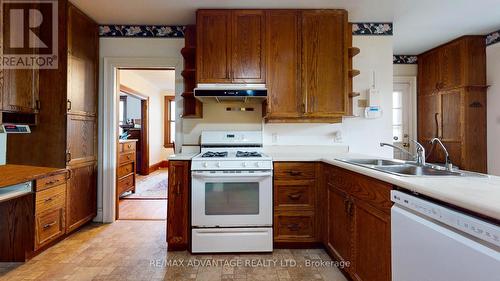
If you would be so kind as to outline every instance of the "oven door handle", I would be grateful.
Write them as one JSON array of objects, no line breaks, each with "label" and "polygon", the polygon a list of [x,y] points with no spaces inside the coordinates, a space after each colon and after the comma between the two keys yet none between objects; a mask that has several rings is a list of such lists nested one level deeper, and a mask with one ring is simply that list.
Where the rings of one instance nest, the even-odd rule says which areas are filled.
[{"label": "oven door handle", "polygon": [[258,173],[259,174],[249,173],[198,173],[194,172],[193,171],[192,176],[198,178],[222,178],[220,177],[228,178],[232,178],[236,177],[240,178],[244,177],[245,178],[264,178],[273,176],[272,172]]}]

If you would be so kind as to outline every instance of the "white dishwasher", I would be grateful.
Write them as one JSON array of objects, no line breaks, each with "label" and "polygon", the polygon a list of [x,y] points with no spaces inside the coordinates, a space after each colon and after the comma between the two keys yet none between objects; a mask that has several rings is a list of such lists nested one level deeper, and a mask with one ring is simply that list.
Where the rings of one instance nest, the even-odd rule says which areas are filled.
[{"label": "white dishwasher", "polygon": [[390,195],[394,204],[391,210],[391,223],[392,281],[500,281],[500,226],[479,219],[409,194],[393,190]]}]

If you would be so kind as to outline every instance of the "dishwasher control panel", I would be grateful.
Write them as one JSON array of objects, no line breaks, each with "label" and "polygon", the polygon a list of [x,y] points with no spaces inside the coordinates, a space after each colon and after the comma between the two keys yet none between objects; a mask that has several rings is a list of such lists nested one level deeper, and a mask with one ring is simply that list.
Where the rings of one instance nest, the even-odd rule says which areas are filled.
[{"label": "dishwasher control panel", "polygon": [[422,216],[422,215],[446,225],[455,229],[461,231],[479,239],[500,247],[500,227],[486,221],[475,218],[471,216],[437,204],[417,197],[400,191],[392,190],[391,193],[391,200],[396,204],[412,211]]}]

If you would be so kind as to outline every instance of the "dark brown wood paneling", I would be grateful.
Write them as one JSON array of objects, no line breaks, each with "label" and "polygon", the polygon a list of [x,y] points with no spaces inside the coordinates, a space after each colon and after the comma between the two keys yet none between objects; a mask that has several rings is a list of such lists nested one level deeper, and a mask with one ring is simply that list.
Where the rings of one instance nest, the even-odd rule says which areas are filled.
[{"label": "dark brown wood paneling", "polygon": [[266,41],[265,36],[265,16],[264,11],[260,10],[232,10],[231,46],[231,54],[232,58],[231,63],[231,77],[233,83],[266,83],[265,52]]},{"label": "dark brown wood paneling", "polygon": [[197,47],[196,51],[197,59],[196,76],[197,83],[227,83],[231,82],[230,72],[231,62],[230,50],[231,48],[231,12],[223,10],[199,10],[197,13]]},{"label": "dark brown wood paneling", "polygon": [[190,200],[189,198],[190,194],[190,161],[169,161],[168,192],[168,197],[167,226],[167,246],[169,251],[180,250],[184,250],[188,249],[190,242],[190,210],[189,212]]}]

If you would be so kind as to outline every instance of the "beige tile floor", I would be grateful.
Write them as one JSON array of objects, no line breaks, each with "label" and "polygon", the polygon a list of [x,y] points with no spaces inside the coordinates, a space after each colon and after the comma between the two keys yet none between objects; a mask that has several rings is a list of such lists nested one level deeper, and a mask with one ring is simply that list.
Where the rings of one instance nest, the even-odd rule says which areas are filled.
[{"label": "beige tile floor", "polygon": [[346,280],[335,266],[306,266],[311,261],[331,261],[328,256],[322,249],[299,250],[279,249],[270,254],[206,255],[192,255],[187,252],[167,252],[165,240],[165,221],[119,221],[107,225],[95,224],[87,226],[28,262],[21,264],[0,263],[0,280],[76,280],[121,280],[190,280],[251,281],[256,280],[269,281],[296,280],[311,281],[317,280],[338,281]]}]

